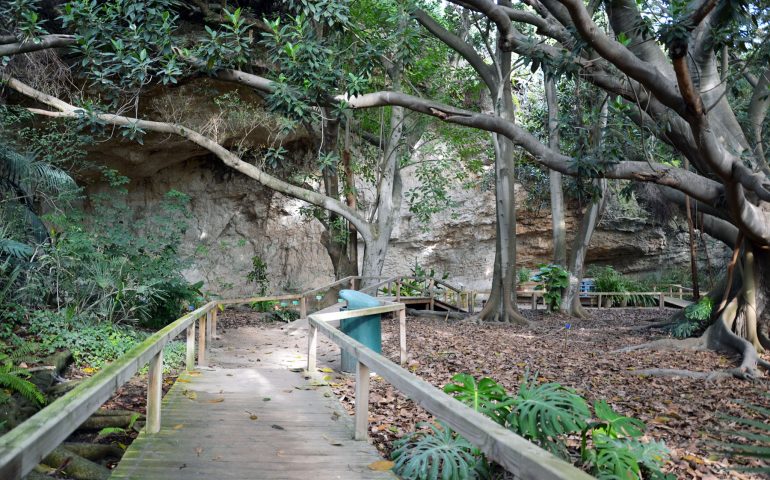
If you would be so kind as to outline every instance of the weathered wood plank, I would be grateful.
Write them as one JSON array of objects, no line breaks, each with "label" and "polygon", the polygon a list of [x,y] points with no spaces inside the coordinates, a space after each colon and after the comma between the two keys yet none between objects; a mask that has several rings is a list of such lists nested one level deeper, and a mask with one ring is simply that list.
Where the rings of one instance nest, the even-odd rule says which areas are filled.
[{"label": "weathered wood plank", "polygon": [[116,479],[161,479],[165,480],[198,478],[215,479],[352,479],[395,479],[391,472],[371,472],[366,466],[381,459],[372,445],[352,440],[354,430],[352,418],[346,413],[333,395],[325,396],[328,387],[312,387],[302,374],[278,368],[255,368],[251,369],[217,369],[182,375],[163,400],[162,428],[155,436],[142,433],[130,446],[111,478]]}]

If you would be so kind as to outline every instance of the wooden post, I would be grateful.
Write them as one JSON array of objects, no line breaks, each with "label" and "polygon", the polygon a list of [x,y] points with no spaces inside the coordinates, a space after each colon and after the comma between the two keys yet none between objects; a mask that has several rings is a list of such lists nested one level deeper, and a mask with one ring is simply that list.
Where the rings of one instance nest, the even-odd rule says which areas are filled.
[{"label": "wooden post", "polygon": [[203,315],[199,317],[198,335],[199,339],[198,344],[198,366],[203,367],[207,366],[206,349],[206,343],[207,315]]},{"label": "wooden post", "polygon": [[435,294],[434,289],[435,281],[432,277],[429,282],[428,289],[429,296],[430,300],[430,310],[434,310],[435,308]]},{"label": "wooden post", "polygon": [[210,309],[206,314],[206,349],[207,355],[210,351],[210,346],[212,342],[213,338],[212,333],[212,322],[213,324],[212,318],[213,316]]},{"label": "wooden post", "polygon": [[537,293],[535,292],[532,293],[531,302],[531,307],[533,311],[537,310]]},{"label": "wooden post", "polygon": [[597,309],[601,309],[602,307],[602,295],[601,292],[598,296],[598,300]]},{"label": "wooden post", "polygon": [[161,421],[161,407],[162,391],[163,369],[163,350],[161,349],[150,361],[149,366],[147,399],[146,414],[146,424],[145,428],[147,433],[156,433],[160,431]]},{"label": "wooden post", "polygon": [[211,331],[212,339],[215,338],[219,338],[217,335],[217,325],[218,309],[219,305],[217,303],[211,311],[212,312],[211,319]]},{"label": "wooden post", "polygon": [[356,290],[356,279],[354,276],[350,281],[350,285],[352,290]]},{"label": "wooden post", "polygon": [[309,320],[308,343],[307,366],[307,373],[314,373],[316,370],[317,344],[318,334],[318,330],[316,326]]},{"label": "wooden post", "polygon": [[400,355],[400,363],[403,367],[407,362],[406,334],[406,308],[399,310],[399,333]]},{"label": "wooden post", "polygon": [[368,367],[358,360],[356,371],[355,398],[355,427],[354,440],[367,440],[368,436],[368,410],[369,398],[370,372]]},{"label": "wooden post", "polygon": [[661,293],[659,295],[659,310],[664,310],[664,295],[665,294]]},{"label": "wooden post", "polygon": [[195,321],[193,321],[187,329],[186,357],[186,370],[190,371],[194,369],[195,361]]},{"label": "wooden post", "polygon": [[307,304],[306,297],[302,296],[304,297],[300,297],[300,318],[306,318],[307,316]]},{"label": "wooden post", "polygon": [[681,286],[680,285],[678,290],[679,296],[680,301],[682,298],[683,300],[683,287]]},{"label": "wooden post", "polygon": [[398,302],[400,301],[401,293],[401,277],[399,277],[396,282],[396,302]]}]

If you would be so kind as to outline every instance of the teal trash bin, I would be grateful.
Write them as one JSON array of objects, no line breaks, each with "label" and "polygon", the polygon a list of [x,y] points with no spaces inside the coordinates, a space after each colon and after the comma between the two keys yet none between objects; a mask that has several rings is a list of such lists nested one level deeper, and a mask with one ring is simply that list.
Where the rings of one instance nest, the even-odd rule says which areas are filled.
[{"label": "teal trash bin", "polygon": [[[341,320],[340,328],[342,332],[356,340],[371,349],[379,353],[382,351],[381,334],[381,314],[371,315]],[[381,302],[375,298],[355,290],[341,290],[339,296],[348,303],[347,310],[355,310],[380,306]],[[355,372],[357,360],[350,354],[343,349],[341,359],[341,370],[345,372]]]}]

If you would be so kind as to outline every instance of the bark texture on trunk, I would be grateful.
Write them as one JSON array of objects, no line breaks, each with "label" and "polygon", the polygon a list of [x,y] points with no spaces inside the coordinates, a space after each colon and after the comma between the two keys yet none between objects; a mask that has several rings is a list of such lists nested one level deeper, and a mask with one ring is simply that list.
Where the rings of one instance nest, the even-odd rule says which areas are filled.
[{"label": "bark texture on trunk", "polygon": [[[562,176],[560,172],[549,170],[549,176],[553,239],[553,263],[562,266],[567,266],[567,258],[565,212]],[[547,107],[547,122],[549,138],[549,147],[556,152],[560,150],[558,99],[554,78],[544,71],[545,92]]]}]

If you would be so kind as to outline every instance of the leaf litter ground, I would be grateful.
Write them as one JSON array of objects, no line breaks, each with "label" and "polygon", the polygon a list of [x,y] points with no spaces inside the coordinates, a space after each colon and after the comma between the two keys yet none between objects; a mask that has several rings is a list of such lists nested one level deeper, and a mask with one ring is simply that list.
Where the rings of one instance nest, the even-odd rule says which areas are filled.
[{"label": "leaf litter ground", "polygon": [[[410,370],[440,389],[457,373],[470,373],[477,377],[490,376],[515,393],[525,373],[536,374],[541,382],[557,382],[575,389],[590,402],[605,399],[618,412],[641,419],[648,425],[648,438],[665,441],[673,456],[664,469],[680,478],[727,479],[749,479],[766,477],[734,471],[730,467],[757,466],[749,460],[730,460],[719,452],[718,442],[736,441],[728,432],[737,426],[724,418],[723,414],[748,417],[752,415],[739,401],[770,407],[766,380],[755,382],[727,379],[708,382],[698,379],[635,375],[634,370],[653,368],[683,369],[706,372],[731,368],[738,359],[711,352],[648,350],[625,353],[612,353],[617,349],[646,342],[663,335],[662,331],[637,329],[662,318],[657,309],[589,310],[590,319],[579,321],[563,316],[524,311],[531,321],[529,326],[469,323],[420,318],[408,318],[407,337]],[[384,380],[374,377],[370,400],[370,430],[373,443],[387,457],[395,440],[414,430],[417,423],[433,421],[432,416],[403,396]],[[261,336],[270,331],[283,330],[284,326],[252,320],[252,315],[227,311],[232,328],[256,329]],[[336,375],[329,382],[351,415],[354,407],[354,382],[350,376]],[[383,354],[394,361],[398,360],[398,323],[391,319],[383,319]],[[339,364],[333,346],[321,339],[320,357],[333,367]],[[304,351],[305,342],[300,335],[288,342]]]}]

